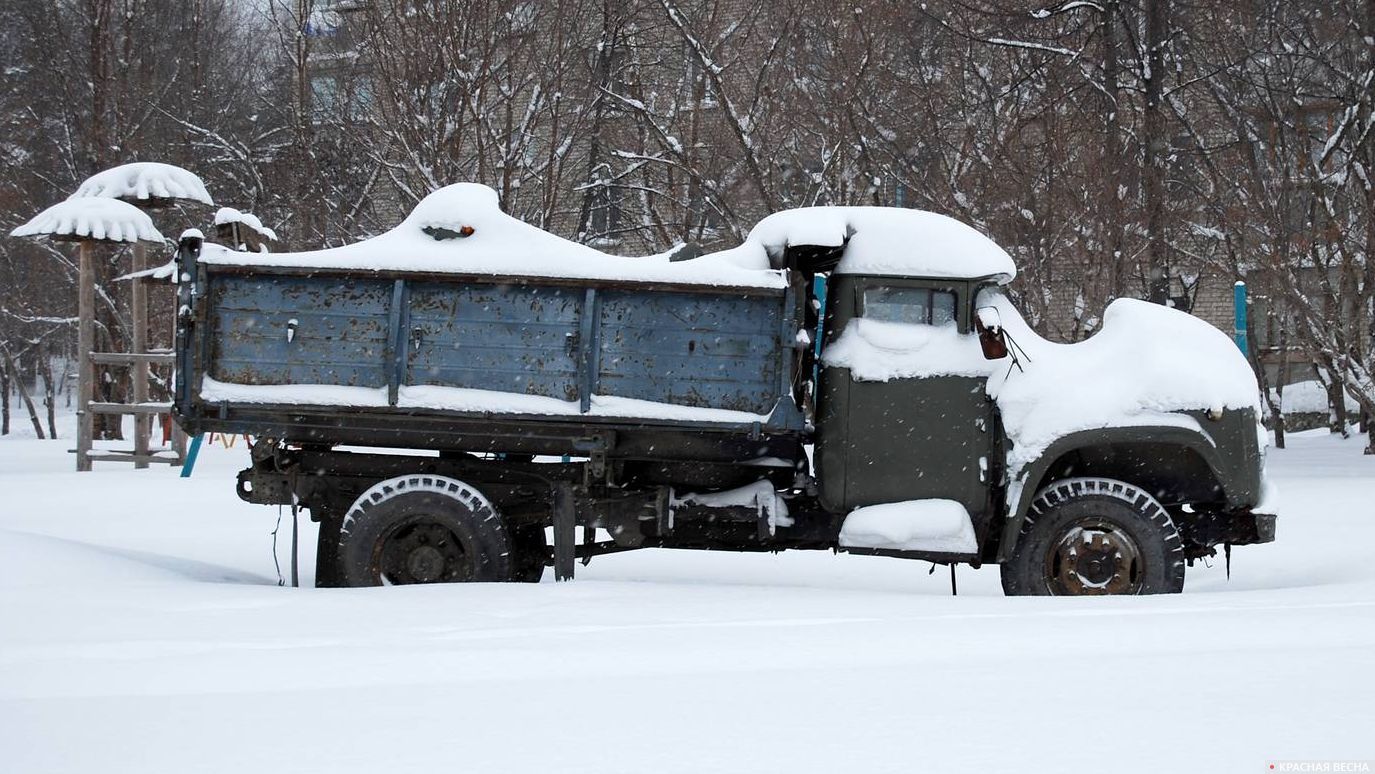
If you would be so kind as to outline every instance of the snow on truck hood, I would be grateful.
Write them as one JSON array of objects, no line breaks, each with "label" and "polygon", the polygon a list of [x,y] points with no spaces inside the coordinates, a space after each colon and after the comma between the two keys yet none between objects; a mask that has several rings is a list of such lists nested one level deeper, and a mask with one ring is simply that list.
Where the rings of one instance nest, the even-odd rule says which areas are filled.
[{"label": "snow on truck hood", "polygon": [[946,326],[913,325],[854,319],[822,353],[827,366],[848,368],[856,381],[872,381],[939,376],[988,376],[987,392],[997,403],[1011,444],[1007,459],[1014,474],[1041,454],[1055,440],[1073,432],[1112,427],[1162,425],[1201,429],[1194,419],[1176,412],[1194,410],[1253,409],[1260,418],[1258,386],[1251,368],[1231,339],[1205,321],[1180,311],[1133,299],[1119,299],[1108,305],[1100,332],[1074,345],[1054,343],[1039,337],[1001,291],[987,290],[979,297],[979,307],[993,306],[1010,339],[1026,353],[1018,370],[1009,358],[993,361],[984,360],[975,334],[959,334],[953,324]]},{"label": "snow on truck hood", "polygon": [[989,395],[997,401],[1014,448],[1008,459],[1014,470],[1038,456],[1053,440],[1075,431],[1111,427],[1160,424],[1196,427],[1196,421],[1174,412],[1194,410],[1252,409],[1260,421],[1259,390],[1251,367],[1233,341],[1215,327],[1197,317],[1171,308],[1135,299],[1117,299],[1107,306],[1100,331],[1086,340],[1071,344],[1050,343],[1037,335],[1002,293],[988,292],[979,302],[995,306],[1007,333],[1028,355],[1021,372],[1004,360],[988,382]]},{"label": "snow on truck hood", "polygon": [[[426,196],[396,228],[371,239],[340,247],[307,252],[245,253],[224,249],[207,249],[201,257],[204,263],[338,269],[415,271],[656,282],[724,286],[781,288],[787,286],[783,272],[771,270],[767,263],[741,264],[713,255],[672,263],[664,256],[634,258],[611,255],[557,236],[504,213],[495,190],[481,184],[459,183],[442,188]],[[431,233],[449,237],[439,240]]]}]

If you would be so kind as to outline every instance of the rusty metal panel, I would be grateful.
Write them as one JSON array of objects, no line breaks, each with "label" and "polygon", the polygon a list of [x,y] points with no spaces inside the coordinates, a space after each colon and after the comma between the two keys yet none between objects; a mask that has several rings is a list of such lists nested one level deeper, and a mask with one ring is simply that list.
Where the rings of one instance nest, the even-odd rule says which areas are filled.
[{"label": "rusty metal panel", "polygon": [[576,401],[585,413],[594,393],[692,407],[727,409],[767,415],[788,391],[792,310],[784,296],[682,292],[663,288],[615,289],[573,284],[479,283],[471,280],[403,279],[224,273],[210,281],[208,341],[213,351],[208,374],[217,380],[250,385],[318,384],[387,388],[393,404],[398,385],[431,385],[499,391]]},{"label": "rusty metal panel", "polygon": [[419,282],[410,284],[407,340],[407,384],[449,386],[510,392],[572,400],[579,399],[578,360],[580,320],[585,290],[575,287]]},{"label": "rusty metal panel", "polygon": [[785,391],[781,388],[784,363],[791,351],[778,340],[783,327],[784,298],[671,292],[645,292],[614,290],[600,294],[597,391],[602,394],[694,407],[705,407],[768,414]]},{"label": "rusty metal panel", "polygon": [[390,312],[394,283],[390,280],[221,274],[211,282],[209,319],[213,349],[209,373],[216,380],[251,385],[313,384],[382,387],[388,383],[386,364]]}]

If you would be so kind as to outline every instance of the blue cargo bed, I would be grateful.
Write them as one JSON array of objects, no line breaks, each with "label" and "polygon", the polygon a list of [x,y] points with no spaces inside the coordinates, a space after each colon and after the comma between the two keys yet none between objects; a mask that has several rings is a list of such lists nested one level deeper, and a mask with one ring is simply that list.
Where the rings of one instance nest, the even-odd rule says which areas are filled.
[{"label": "blue cargo bed", "polygon": [[[801,311],[794,288],[738,287],[588,280],[309,269],[200,263],[194,267],[194,291],[186,290],[177,403],[184,420],[193,427],[290,438],[293,427],[310,428],[309,439],[337,444],[367,441],[349,428],[368,426],[370,439],[387,425],[360,421],[361,414],[406,417],[398,426],[413,427],[423,417],[488,420],[494,430],[515,422],[526,435],[542,424],[558,424],[557,435],[575,434],[576,427],[649,426],[797,436],[806,425],[794,399]],[[396,435],[393,445],[416,445],[413,431]],[[460,421],[463,435],[481,435]]]}]

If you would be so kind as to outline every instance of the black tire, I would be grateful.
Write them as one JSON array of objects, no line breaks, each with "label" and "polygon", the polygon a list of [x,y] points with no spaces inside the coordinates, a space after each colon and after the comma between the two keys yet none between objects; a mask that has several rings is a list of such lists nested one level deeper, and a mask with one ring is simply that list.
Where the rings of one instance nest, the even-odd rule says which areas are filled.
[{"label": "black tire", "polygon": [[550,556],[544,525],[540,524],[523,524],[510,529],[512,544],[512,559],[513,569],[512,580],[517,582],[536,583],[541,581]]},{"label": "black tire", "polygon": [[426,474],[412,474],[383,481],[363,493],[349,510],[339,530],[338,563],[342,584],[350,587],[418,583],[508,581],[512,575],[511,545],[505,525],[495,507],[475,488],[451,478]]},{"label": "black tire", "polygon": [[1057,481],[1036,494],[1011,557],[1001,565],[1002,586],[1007,595],[1079,595],[1180,593],[1184,586],[1185,558],[1180,533],[1167,512],[1151,495],[1125,482],[1099,478],[1075,478]]}]

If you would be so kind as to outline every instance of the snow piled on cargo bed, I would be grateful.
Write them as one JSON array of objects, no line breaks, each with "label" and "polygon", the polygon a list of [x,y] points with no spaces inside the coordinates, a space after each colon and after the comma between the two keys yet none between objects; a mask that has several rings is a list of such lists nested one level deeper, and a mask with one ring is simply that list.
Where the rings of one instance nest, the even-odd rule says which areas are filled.
[{"label": "snow piled on cargo bed", "polygon": [[346,246],[315,251],[247,254],[208,244],[201,256],[202,263],[351,270],[414,271],[466,274],[633,281],[733,287],[783,288],[787,284],[782,272],[771,270],[766,260],[741,263],[719,253],[686,261],[670,262],[666,255],[643,258],[618,257],[564,239],[508,215],[501,210],[496,192],[484,184],[461,183],[444,187],[426,196],[398,227],[376,237]]},{"label": "snow piled on cargo bed", "polygon": [[787,210],[765,217],[751,231],[743,245],[714,255],[720,258],[749,265],[767,262],[779,267],[785,248],[796,246],[845,247],[835,273],[956,278],[996,277],[1004,283],[1016,276],[1015,263],[1001,247],[973,227],[943,215],[914,209],[862,206],[820,206]]}]

